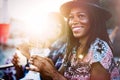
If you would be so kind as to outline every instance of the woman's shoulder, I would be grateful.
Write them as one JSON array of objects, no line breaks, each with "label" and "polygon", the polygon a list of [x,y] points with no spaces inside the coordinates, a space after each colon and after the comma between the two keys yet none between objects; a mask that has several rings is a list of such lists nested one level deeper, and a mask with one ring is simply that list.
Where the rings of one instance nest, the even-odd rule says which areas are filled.
[{"label": "woman's shoulder", "polygon": [[96,38],[95,41],[94,40],[90,47],[91,48],[94,50],[97,50],[99,52],[108,50],[112,50],[111,49],[107,42],[99,38]]},{"label": "woman's shoulder", "polygon": [[92,43],[90,48],[89,51],[89,55],[92,55],[91,59],[91,63],[98,62],[99,62],[103,65],[105,69],[108,69],[111,63],[111,61],[113,57],[112,51],[110,47],[107,42],[99,38],[95,38],[97,39]]},{"label": "woman's shoulder", "polygon": [[107,44],[107,42],[99,38],[97,38],[93,41],[92,45],[101,44]]},{"label": "woman's shoulder", "polygon": [[111,57],[113,57],[112,50],[106,41],[103,40],[99,38],[95,38],[97,39],[91,44],[89,51],[89,53],[92,53],[95,60],[96,59],[98,61],[99,61],[104,58],[109,57],[113,58]]}]

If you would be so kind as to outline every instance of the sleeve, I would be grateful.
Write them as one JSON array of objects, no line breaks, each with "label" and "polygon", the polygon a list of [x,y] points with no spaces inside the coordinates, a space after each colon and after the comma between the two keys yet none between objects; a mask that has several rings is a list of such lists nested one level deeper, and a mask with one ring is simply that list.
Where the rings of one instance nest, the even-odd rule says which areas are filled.
[{"label": "sleeve", "polygon": [[92,63],[96,62],[100,62],[105,69],[109,69],[109,67],[110,67],[113,56],[112,51],[108,44],[106,44],[108,43],[102,40],[98,39],[91,45],[90,51],[92,51],[92,56],[91,61]]}]

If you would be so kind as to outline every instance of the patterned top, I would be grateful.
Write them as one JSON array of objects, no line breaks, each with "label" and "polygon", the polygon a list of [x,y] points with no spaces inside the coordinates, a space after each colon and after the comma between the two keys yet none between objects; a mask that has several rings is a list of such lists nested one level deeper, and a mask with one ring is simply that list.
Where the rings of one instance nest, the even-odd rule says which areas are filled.
[{"label": "patterned top", "polygon": [[108,44],[104,41],[98,38],[91,44],[91,45],[88,51],[88,54],[83,58],[82,62],[77,60],[76,59],[76,54],[72,54],[71,58],[72,56],[72,58],[70,62],[70,67],[69,65],[67,69],[64,73],[64,76],[69,80],[89,80],[90,76],[90,64],[94,63],[95,62],[100,62],[103,67],[107,70],[108,70],[111,75],[111,80],[118,80],[120,79],[120,75],[118,70],[114,63],[113,59],[113,55],[111,49]]}]

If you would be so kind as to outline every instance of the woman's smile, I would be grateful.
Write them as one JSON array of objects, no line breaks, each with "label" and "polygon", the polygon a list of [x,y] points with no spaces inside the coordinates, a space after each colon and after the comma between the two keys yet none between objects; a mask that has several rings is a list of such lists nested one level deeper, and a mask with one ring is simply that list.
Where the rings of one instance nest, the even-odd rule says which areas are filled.
[{"label": "woman's smile", "polygon": [[73,26],[72,29],[72,31],[76,33],[82,31],[80,30],[84,27],[80,26]]}]

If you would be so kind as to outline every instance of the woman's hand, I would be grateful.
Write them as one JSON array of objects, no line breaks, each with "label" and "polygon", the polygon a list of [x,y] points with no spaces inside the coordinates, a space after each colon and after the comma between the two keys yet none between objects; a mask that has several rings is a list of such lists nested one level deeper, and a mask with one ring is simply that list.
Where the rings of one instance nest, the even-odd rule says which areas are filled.
[{"label": "woman's hand", "polygon": [[20,61],[18,60],[20,60],[16,52],[14,56],[13,55],[12,63],[14,64],[16,71],[16,78],[18,79],[23,77],[24,76],[24,72],[22,66],[20,65],[19,64]]},{"label": "woman's hand", "polygon": [[26,69],[34,71],[40,72],[40,75],[43,77],[49,77],[53,79],[54,80],[54,79],[59,80],[67,80],[60,74],[59,74],[54,65],[51,59],[42,57],[35,55],[33,55],[30,59],[29,63],[35,66],[35,68],[27,67],[26,68]]},{"label": "woman's hand", "polygon": [[31,64],[35,66],[36,67],[25,67],[28,69],[33,71],[40,72],[42,74],[49,75],[49,72],[53,70],[55,70],[54,64],[53,63],[51,59],[38,56],[39,55],[34,55],[30,58],[29,63]]},{"label": "woman's hand", "polygon": [[13,63],[15,67],[19,67],[19,61],[20,63],[19,58],[16,52],[12,59],[12,63]]}]

